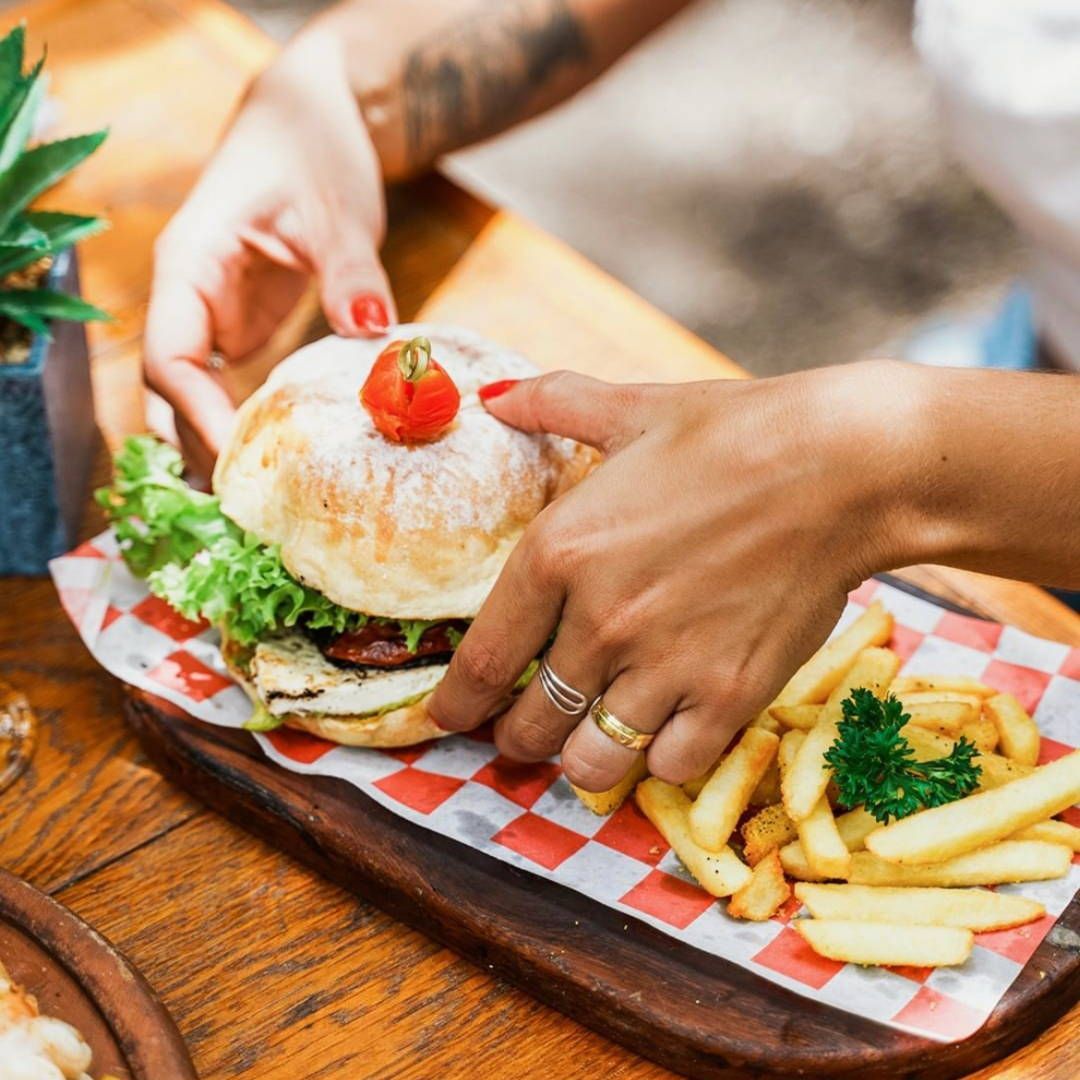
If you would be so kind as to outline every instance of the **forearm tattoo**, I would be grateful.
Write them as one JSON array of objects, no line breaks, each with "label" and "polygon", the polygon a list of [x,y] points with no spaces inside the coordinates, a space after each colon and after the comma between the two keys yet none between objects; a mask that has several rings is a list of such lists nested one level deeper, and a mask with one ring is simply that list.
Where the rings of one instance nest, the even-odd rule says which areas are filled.
[{"label": "forearm tattoo", "polygon": [[406,58],[403,79],[406,129],[410,162],[422,166],[443,152],[488,137],[519,119],[533,97],[561,71],[589,63],[589,45],[583,28],[565,0],[501,0],[489,3],[453,28],[445,29],[418,44]]}]

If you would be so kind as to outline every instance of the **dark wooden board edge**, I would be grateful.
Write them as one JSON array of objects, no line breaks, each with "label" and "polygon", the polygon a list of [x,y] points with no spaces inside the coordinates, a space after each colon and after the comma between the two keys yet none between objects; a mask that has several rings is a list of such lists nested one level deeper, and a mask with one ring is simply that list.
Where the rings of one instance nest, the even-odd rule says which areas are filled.
[{"label": "dark wooden board edge", "polygon": [[[1044,941],[983,1029],[961,1043],[944,1045],[905,1034],[791,993],[736,965],[711,956],[552,881],[535,876],[398,817],[344,781],[289,772],[269,761],[248,734],[199,723],[166,702],[133,692],[126,713],[151,759],[164,774],[230,819],[348,889],[587,1026],[676,1071],[699,1077],[917,1077],[938,1080],[961,1076],[1020,1048],[1080,999],[1080,954]],[[1073,900],[1062,925],[1080,933],[1080,902]]]},{"label": "dark wooden board edge", "polygon": [[76,982],[108,1026],[134,1080],[198,1080],[186,1046],[171,1016],[141,974],[100,934],[63,905],[26,882],[0,868],[0,916],[40,946]]}]

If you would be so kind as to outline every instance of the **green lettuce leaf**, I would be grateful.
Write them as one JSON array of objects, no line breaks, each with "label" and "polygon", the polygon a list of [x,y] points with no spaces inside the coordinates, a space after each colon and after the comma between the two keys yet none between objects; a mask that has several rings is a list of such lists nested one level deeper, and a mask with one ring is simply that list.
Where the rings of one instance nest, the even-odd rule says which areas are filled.
[{"label": "green lettuce leaf", "polygon": [[338,633],[363,625],[367,617],[337,605],[318,592],[297,582],[283,566],[277,548],[265,546],[248,533],[240,537],[228,535],[215,540],[208,548],[196,554],[188,564],[169,563],[150,573],[147,581],[151,590],[190,620],[201,617],[225,630],[230,638],[242,645],[250,645],[271,633],[302,624],[312,629],[328,629]]},{"label": "green lettuce leaf", "polygon": [[111,521],[125,559],[133,572],[142,577],[168,564],[187,565],[198,552],[224,537],[240,537],[240,529],[221,513],[218,497],[194,490],[182,480],[183,464],[180,454],[172,447],[149,436],[135,436],[127,439],[114,461],[114,479],[112,487],[98,490],[95,497]]},{"label": "green lettuce leaf", "polygon": [[[279,550],[246,533],[222,513],[218,497],[197,491],[182,480],[183,463],[178,451],[150,436],[129,437],[115,460],[114,485],[95,494],[111,521],[125,559],[134,573],[147,579],[149,589],[188,619],[206,619],[239,645],[250,646],[273,632],[298,626],[337,633],[362,627],[370,617],[339,606],[319,592],[297,581],[282,564]],[[414,651],[431,621],[379,619],[381,623],[399,625],[410,651]]]}]

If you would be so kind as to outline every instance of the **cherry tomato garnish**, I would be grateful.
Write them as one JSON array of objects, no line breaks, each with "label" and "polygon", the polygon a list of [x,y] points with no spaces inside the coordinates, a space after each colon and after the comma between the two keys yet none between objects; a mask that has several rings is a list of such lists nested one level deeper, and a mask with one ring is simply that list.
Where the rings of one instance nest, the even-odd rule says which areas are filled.
[{"label": "cherry tomato garnish", "polygon": [[431,441],[439,437],[452,423],[460,407],[460,394],[451,377],[432,356],[430,341],[423,336],[406,341],[394,341],[379,355],[360,392],[360,400],[371,416],[376,428],[387,438],[400,444]]}]

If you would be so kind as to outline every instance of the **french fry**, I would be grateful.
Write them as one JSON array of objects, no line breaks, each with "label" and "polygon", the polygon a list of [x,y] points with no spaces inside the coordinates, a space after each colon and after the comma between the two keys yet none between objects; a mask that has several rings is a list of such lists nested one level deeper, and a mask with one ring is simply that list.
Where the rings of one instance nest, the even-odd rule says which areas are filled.
[{"label": "french fry", "polygon": [[791,887],[785,878],[778,852],[775,848],[755,866],[747,883],[734,893],[728,905],[727,912],[733,917],[754,921],[765,921],[771,918],[776,912],[791,896]]},{"label": "french fry", "polygon": [[780,740],[777,735],[761,727],[749,727],[743,733],[738,742],[704,785],[689,811],[690,832],[695,842],[709,851],[720,852],[727,843],[749,801],[750,796],[775,757]]},{"label": "french fry", "polygon": [[[1029,766],[1023,766],[994,753],[979,753],[973,760],[980,767],[979,790],[989,790],[1029,774],[1034,770]],[[921,761],[947,756],[955,744],[953,740],[913,725],[908,724],[900,731],[915,752],[915,759]]]},{"label": "french fry", "polygon": [[1028,826],[1011,836],[1011,840],[1034,840],[1064,845],[1068,847],[1075,853],[1080,852],[1080,829],[1064,821],[1053,819]]},{"label": "french fry", "polygon": [[[889,886],[915,886],[948,887],[988,885],[1055,879],[1067,874],[1073,853],[1065,845],[1031,841],[1006,840],[938,863],[921,866],[910,866],[887,862],[868,852],[853,853],[849,881],[853,884]],[[796,852],[785,860],[783,848],[781,852],[782,863],[792,876],[798,876],[788,866],[789,861],[796,867],[800,866]]]},{"label": "french fry", "polygon": [[843,814],[836,818],[836,823],[839,834],[847,849],[852,852],[864,849],[866,837],[872,832],[880,827],[880,823],[868,812],[860,807]]},{"label": "french fry", "polygon": [[818,882],[825,880],[822,875],[815,872],[811,867],[800,842],[796,840],[783,846],[779,851],[779,855],[782,867],[789,876],[799,881]]},{"label": "french fry", "polygon": [[1010,694],[999,694],[988,699],[984,705],[985,714],[993,723],[1000,737],[1000,746],[1005,757],[1024,765],[1035,765],[1038,761],[1041,740],[1038,727],[1016,698]]},{"label": "french fry", "polygon": [[841,679],[832,692],[815,727],[807,734],[790,769],[782,777],[783,802],[790,817],[797,823],[810,815],[824,795],[833,770],[824,760],[824,754],[838,738],[838,724],[842,717],[842,704],[854,688],[865,687],[878,696],[884,696],[899,667],[899,658],[889,650],[878,648],[867,648],[860,655],[852,667]]},{"label": "french fry", "polygon": [[771,706],[768,711],[777,722],[785,729],[791,729],[800,730],[805,732],[814,727],[821,714],[823,706],[815,704],[807,705],[783,706]]},{"label": "french fry", "polygon": [[797,830],[788,817],[781,804],[777,803],[762,809],[744,823],[741,829],[744,857],[751,867],[755,866],[769,853],[797,839]]},{"label": "french fry", "polygon": [[959,693],[984,698],[993,696],[996,691],[976,680],[965,676],[943,675],[913,675],[906,674],[897,676],[891,687],[892,691],[901,697],[910,693],[933,692]]},{"label": "french fry", "polygon": [[815,918],[903,924],[910,923],[964,928],[977,932],[1000,930],[1022,925],[1045,916],[1045,906],[1033,900],[974,888],[961,889],[797,883],[794,893],[808,908]]},{"label": "french fry", "polygon": [[774,761],[766,771],[750,796],[749,805],[754,806],[768,806],[780,801],[781,796],[780,785],[780,775],[778,765]]},{"label": "french fry", "polygon": [[887,861],[905,864],[921,864],[939,862],[993,843],[1062,811],[1080,800],[1080,751],[1073,752],[1037,769],[1030,774],[995,789],[978,793],[957,801],[918,812],[874,831],[866,839],[867,850]]},{"label": "french fry", "polygon": [[820,648],[792,677],[772,704],[777,706],[821,703],[825,701],[864,649],[885,644],[891,636],[894,623],[893,617],[876,601],[845,629]]},{"label": "french fry", "polygon": [[983,699],[980,695],[951,690],[910,691],[904,692],[896,691],[895,681],[890,687],[890,691],[898,697],[907,712],[910,707],[934,704],[947,703],[963,704],[969,707],[974,717],[981,711]]},{"label": "french fry", "polygon": [[781,786],[783,787],[785,774],[790,770],[806,737],[804,732],[793,730],[785,733],[781,738],[777,753],[777,765],[781,775]]},{"label": "french fry", "polygon": [[1030,775],[1034,771],[1033,767],[1019,764],[995,753],[979,753],[974,759],[974,763],[980,766],[981,770],[979,782],[979,790],[984,791],[1000,787],[1024,776]]},{"label": "french fry", "polygon": [[919,702],[910,705],[904,704],[904,712],[910,717],[908,723],[954,737],[958,736],[965,724],[974,723],[979,719],[979,713],[969,704],[951,701]]},{"label": "french fry", "polygon": [[865,965],[881,965],[927,967],[952,966],[964,963],[970,955],[974,939],[971,930],[949,927],[811,919],[796,919],[792,924],[816,953],[829,959]]},{"label": "french fry", "polygon": [[967,722],[961,727],[959,735],[974,743],[982,755],[992,753],[998,748],[999,740],[999,732],[993,721],[987,716],[980,713],[976,718]]},{"label": "french fry", "polygon": [[796,824],[799,841],[812,871],[824,878],[846,878],[850,872],[851,856],[839,833],[831,808],[823,795],[811,814]]},{"label": "french fry", "polygon": [[658,830],[701,887],[714,896],[721,897],[729,896],[743,886],[750,878],[750,871],[728,846],[718,853],[713,853],[699,847],[692,839],[687,816],[691,805],[689,797],[678,787],[655,778],[648,778],[640,783],[635,790],[635,802]]},{"label": "french fry", "polygon": [[683,790],[691,800],[695,799],[700,793],[706,783],[723,759],[723,755],[712,767],[699,777],[693,780],[685,782],[681,786]]},{"label": "french fry", "polygon": [[761,728],[779,736],[782,732],[782,728],[780,722],[771,715],[769,710],[764,710],[753,720],[749,726],[755,728]]},{"label": "french fry", "polygon": [[647,772],[644,754],[639,754],[628,772],[613,788],[600,793],[589,792],[572,785],[571,786],[578,799],[592,812],[601,816],[609,815],[619,808],[638,782],[643,779]]},{"label": "french fry", "polygon": [[[866,836],[881,826],[872,816],[861,807],[835,818],[836,826],[841,839],[851,853],[863,850]],[[797,839],[784,844],[780,850],[781,863],[789,875],[799,880],[815,882],[825,880],[824,875],[818,873],[812,868],[801,843]]]}]

